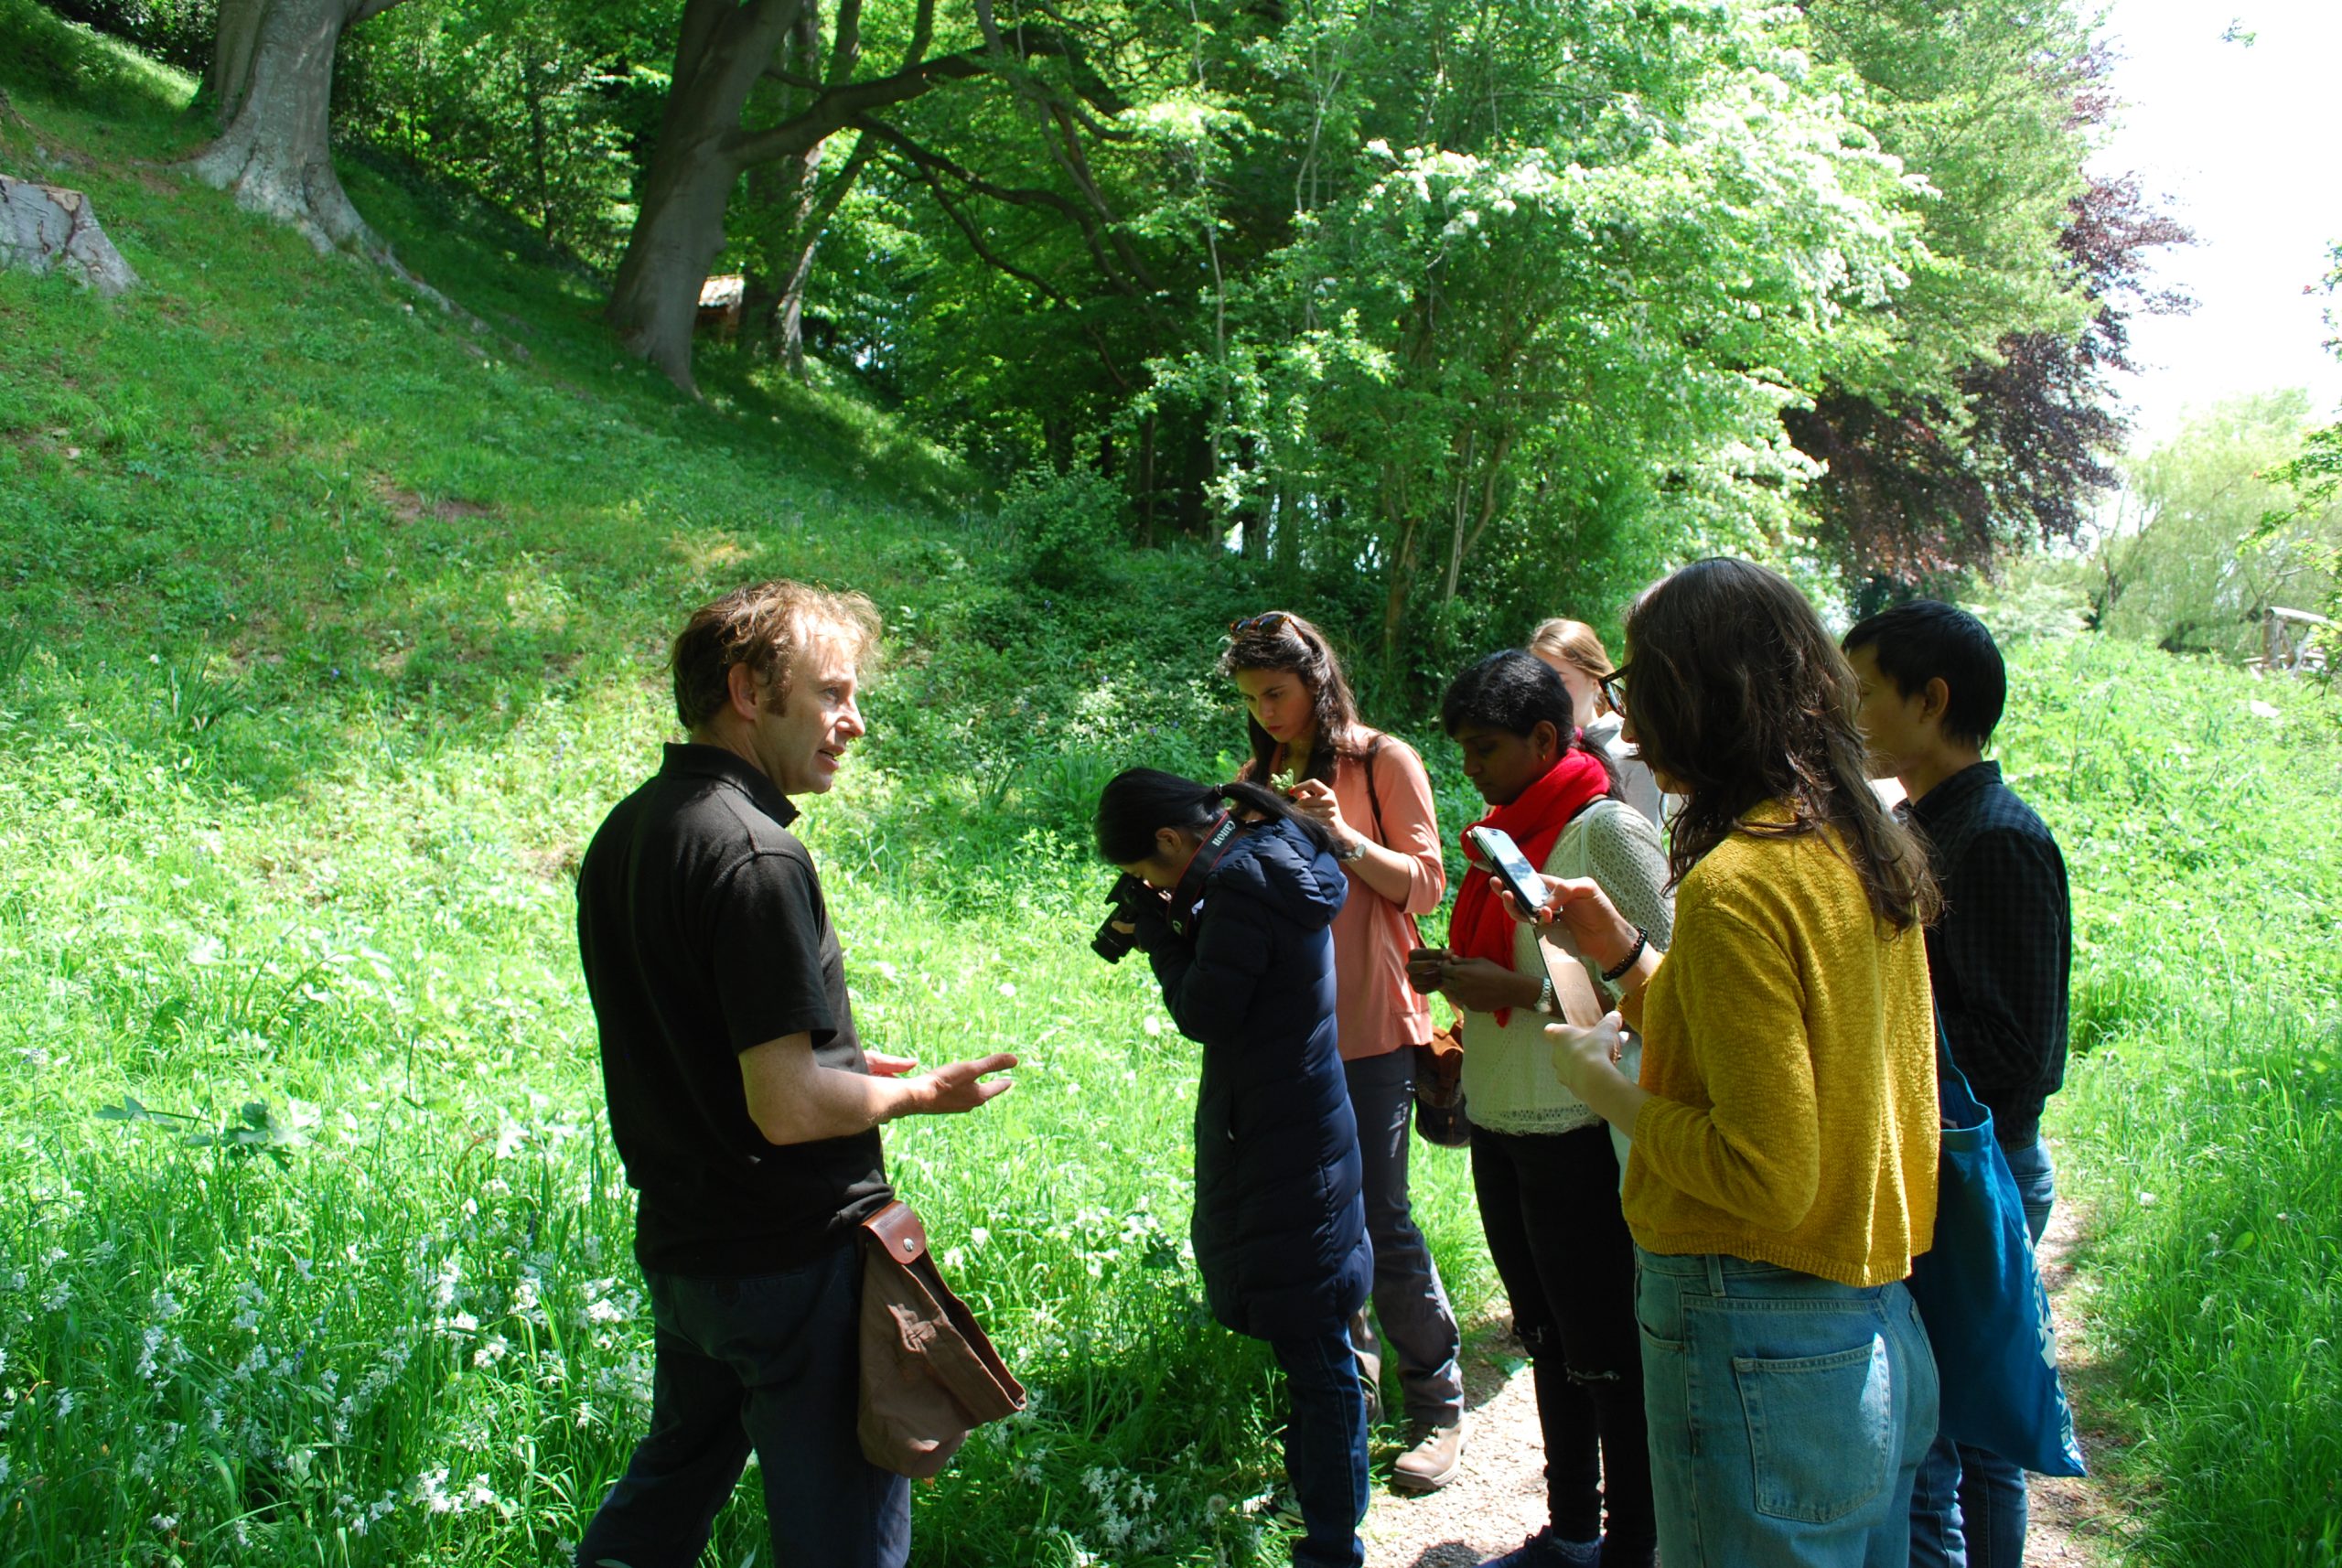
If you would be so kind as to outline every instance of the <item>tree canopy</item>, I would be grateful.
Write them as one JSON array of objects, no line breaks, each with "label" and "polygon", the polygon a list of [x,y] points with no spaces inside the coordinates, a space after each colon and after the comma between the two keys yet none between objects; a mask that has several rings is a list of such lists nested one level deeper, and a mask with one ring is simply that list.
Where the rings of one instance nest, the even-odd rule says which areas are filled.
[{"label": "tree canopy", "polygon": [[[1563,606],[1605,619],[1620,586],[1690,550],[1747,551],[1868,600],[1908,592],[2036,539],[2071,538],[2106,485],[2123,429],[2106,376],[2124,364],[2128,316],[2176,304],[2146,287],[2145,254],[2186,237],[2131,179],[2091,177],[2083,164],[2107,113],[2106,59],[2077,0],[1819,0],[1771,8],[1713,0],[222,0],[210,63],[224,136],[196,166],[332,242],[366,249],[361,222],[291,177],[324,157],[312,111],[330,91],[337,126],[500,202],[607,285],[617,338],[688,390],[710,350],[862,385],[1001,481],[1024,471],[1069,478],[1137,543],[1217,537],[1350,612],[1359,651],[1402,682]],[[76,9],[188,52],[201,5],[76,0]],[[701,283],[717,270],[747,274],[739,340],[715,351],[693,338]],[[262,71],[251,44],[296,22],[338,48]],[[270,160],[262,98],[301,144]]]}]

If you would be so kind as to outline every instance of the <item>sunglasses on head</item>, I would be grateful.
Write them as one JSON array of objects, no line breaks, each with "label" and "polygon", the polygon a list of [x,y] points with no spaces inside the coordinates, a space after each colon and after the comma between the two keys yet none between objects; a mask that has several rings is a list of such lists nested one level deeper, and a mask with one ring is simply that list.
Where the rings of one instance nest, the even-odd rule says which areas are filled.
[{"label": "sunglasses on head", "polygon": [[1232,621],[1228,625],[1231,635],[1241,635],[1253,631],[1273,634],[1286,625],[1293,618],[1285,612],[1268,612]]}]

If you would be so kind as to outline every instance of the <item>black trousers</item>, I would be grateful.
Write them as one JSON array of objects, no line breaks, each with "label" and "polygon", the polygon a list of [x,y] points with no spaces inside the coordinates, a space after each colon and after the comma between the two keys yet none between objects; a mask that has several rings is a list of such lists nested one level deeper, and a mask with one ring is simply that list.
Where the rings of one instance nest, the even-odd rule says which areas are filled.
[{"label": "black trousers", "polygon": [[774,1568],[900,1568],[909,1556],[910,1483],[865,1461],[857,1441],[861,1250],[849,1243],[788,1272],[744,1278],[706,1278],[655,1273],[648,1275],[656,1331],[651,1427],[595,1517],[577,1551],[577,1568],[614,1562],[634,1568],[691,1568],[700,1561],[716,1513],[732,1496],[752,1447],[759,1459]]},{"label": "black trousers", "polygon": [[1618,1197],[1619,1167],[1606,1124],[1559,1134],[1513,1134],[1472,1129],[1472,1175],[1489,1251],[1511,1305],[1516,1329],[1530,1355],[1545,1452],[1549,1517],[1557,1534],[1569,1541],[1588,1541],[1601,1534],[1606,1502],[1608,1532],[1620,1551],[1647,1549],[1656,1539],[1638,1331],[1634,1313],[1634,1254]]}]

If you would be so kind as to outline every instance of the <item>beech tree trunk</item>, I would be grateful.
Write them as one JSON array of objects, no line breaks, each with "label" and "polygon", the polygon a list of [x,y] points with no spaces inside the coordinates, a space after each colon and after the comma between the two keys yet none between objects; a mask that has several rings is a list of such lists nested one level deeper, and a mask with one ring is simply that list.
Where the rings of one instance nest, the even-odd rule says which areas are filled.
[{"label": "beech tree trunk", "polygon": [[388,9],[401,0],[224,0],[207,88],[223,127],[220,136],[181,166],[199,180],[232,194],[239,206],[286,222],[306,235],[320,252],[344,249],[396,270],[395,260],[350,204],[332,164],[328,124],[335,49],[344,30]]},{"label": "beech tree trunk", "polygon": [[802,0],[689,0],[661,131],[641,183],[639,210],[614,284],[607,317],[626,349],[652,363],[684,391],[695,391],[691,370],[692,337],[701,288],[724,242],[724,221],[732,189],[746,164],[736,149],[740,116],[747,98],[802,8]]}]

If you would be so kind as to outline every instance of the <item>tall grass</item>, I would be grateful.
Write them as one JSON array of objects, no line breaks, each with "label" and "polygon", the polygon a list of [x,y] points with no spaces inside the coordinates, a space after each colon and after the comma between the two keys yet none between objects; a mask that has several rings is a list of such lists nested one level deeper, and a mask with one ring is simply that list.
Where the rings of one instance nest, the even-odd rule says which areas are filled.
[{"label": "tall grass", "polygon": [[2342,734],[2331,693],[2091,638],[2030,650],[2012,692],[2011,775],[2057,827],[2068,858],[2077,909],[2073,1068],[2048,1120],[2066,1156],[2059,1187],[2091,1212],[2079,1262],[2100,1287],[2089,1298],[2109,1363],[2104,1391],[2119,1397],[2090,1414],[2129,1440],[2120,1478],[2141,1505],[2133,1552],[2141,1563],[2330,1563],[2342,1552],[2342,955],[2336,899],[2342,884]]},{"label": "tall grass", "polygon": [[[1207,1321],[1185,1244],[1195,1050],[1166,1027],[1138,965],[1108,971],[1087,951],[1106,877],[1071,834],[1106,765],[1133,757],[1211,772],[1241,723],[1201,680],[1216,628],[1254,591],[1241,563],[1060,553],[1053,594],[1023,580],[1034,537],[969,511],[951,464],[848,396],[768,384],[754,365],[715,357],[696,405],[613,354],[577,279],[512,263],[495,220],[358,169],[360,205],[478,328],[139,163],[185,145],[184,83],[6,3],[0,163],[66,163],[148,285],[119,302],[0,273],[0,1560],[57,1563],[548,1563],[574,1541],[642,1428],[650,1333],[629,1251],[632,1208],[605,1136],[590,1015],[575,973],[570,873],[594,822],[657,760],[661,640],[692,602],[747,577],[782,572],[868,587],[894,633],[870,704],[875,737],[804,829],[824,867],[868,1038],[934,1060],[1011,1046],[1026,1058],[1015,1092],[978,1117],[889,1130],[891,1166],[1036,1397],[1025,1418],[988,1430],[918,1504],[923,1563],[1248,1562],[1273,1550],[1274,1386],[1265,1356]],[[1459,1160],[1426,1161],[1426,1213],[1467,1305],[1487,1295]],[[727,1565],[760,1552],[765,1521],[748,1487],[715,1542]]]}]

